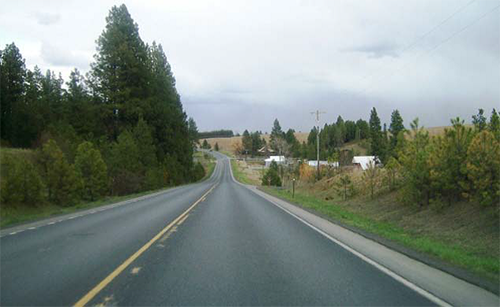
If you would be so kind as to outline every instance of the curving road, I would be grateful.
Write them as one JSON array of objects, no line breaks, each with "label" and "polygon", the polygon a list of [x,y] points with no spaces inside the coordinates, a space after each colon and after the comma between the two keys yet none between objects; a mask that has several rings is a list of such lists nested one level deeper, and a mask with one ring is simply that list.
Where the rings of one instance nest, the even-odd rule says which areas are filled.
[{"label": "curving road", "polygon": [[34,225],[3,231],[0,241],[0,302],[1,306],[16,305],[140,305],[345,305],[435,305],[435,303],[338,245],[259,195],[234,181],[230,172],[229,159],[215,152],[218,160],[213,176],[205,182],[175,188],[151,197],[41,222]]}]

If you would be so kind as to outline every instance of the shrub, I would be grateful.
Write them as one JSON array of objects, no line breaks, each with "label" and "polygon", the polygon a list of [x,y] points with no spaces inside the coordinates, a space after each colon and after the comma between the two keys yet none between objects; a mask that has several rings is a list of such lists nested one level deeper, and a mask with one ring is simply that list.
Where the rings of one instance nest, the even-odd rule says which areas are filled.
[{"label": "shrub", "polygon": [[78,147],[75,159],[75,167],[80,177],[83,181],[83,197],[92,201],[99,197],[104,195],[108,189],[107,167],[103,160],[99,150],[97,150],[91,142],[83,142]]},{"label": "shrub", "polygon": [[270,166],[269,168],[264,175],[262,179],[262,185],[266,186],[282,186],[282,184],[278,171],[278,166],[276,162],[272,161]]},{"label": "shrub", "polygon": [[83,185],[82,181],[78,176],[73,166],[68,163],[63,153],[59,148],[54,140],[49,140],[43,147],[39,155],[39,160],[48,190],[49,201],[50,200],[57,204],[67,206],[78,202]]},{"label": "shrub", "polygon": [[17,159],[12,157],[6,157],[2,164],[2,178],[0,184],[1,196],[2,204],[13,205],[19,204],[35,206],[45,201],[45,187],[37,170],[33,164],[29,161]]}]

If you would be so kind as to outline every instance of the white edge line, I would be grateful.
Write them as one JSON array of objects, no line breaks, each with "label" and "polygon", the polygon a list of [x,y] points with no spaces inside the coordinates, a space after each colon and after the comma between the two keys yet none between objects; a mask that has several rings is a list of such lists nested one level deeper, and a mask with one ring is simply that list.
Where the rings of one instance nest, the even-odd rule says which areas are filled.
[{"label": "white edge line", "polygon": [[331,236],[327,233],[320,229],[298,216],[284,208],[272,201],[268,200],[269,201],[297,219],[322,235],[328,239],[339,245],[348,251],[352,253],[366,262],[372,265],[378,269],[401,283],[411,289],[435,303],[441,306],[453,306],[431,293],[408,280],[386,267],[357,251],[345,244]]},{"label": "white edge line", "polygon": [[[230,166],[230,170],[233,181],[251,191],[257,195],[273,204],[279,208],[297,219],[322,235],[358,257],[396,280],[419,294],[433,302],[441,306],[449,307],[453,306],[443,300],[413,283],[386,267],[378,263],[331,236],[322,230],[311,224],[302,218],[293,213],[271,200],[264,197],[251,189],[245,185],[235,180],[232,170],[231,164]],[[230,159],[228,159],[230,164]]]}]

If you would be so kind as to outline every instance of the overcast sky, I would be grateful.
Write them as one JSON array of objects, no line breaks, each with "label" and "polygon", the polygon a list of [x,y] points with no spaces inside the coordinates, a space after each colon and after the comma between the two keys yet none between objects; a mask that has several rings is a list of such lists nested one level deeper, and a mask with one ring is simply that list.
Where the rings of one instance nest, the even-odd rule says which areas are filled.
[{"label": "overcast sky", "polygon": [[66,80],[74,67],[87,72],[95,50],[95,41],[104,29],[106,16],[113,5],[125,4],[139,28],[142,39],[148,43],[155,41],[162,44],[173,70],[185,110],[194,118],[202,131],[226,128],[241,132],[245,129],[270,131],[274,118],[278,118],[283,128],[308,132],[315,122],[310,112],[318,109],[326,112],[321,123],[335,121],[339,113],[345,119],[368,119],[371,107],[376,107],[383,122],[389,123],[391,110],[399,108],[407,127],[410,120],[418,116],[425,127],[447,125],[452,117],[459,116],[469,121],[478,108],[484,108],[489,116],[492,108],[500,109],[500,4],[498,0],[336,1],[181,1],[1,1],[0,5],[0,48],[13,41],[19,47],[28,67],[39,66],[42,70],[49,69],[61,72]]}]

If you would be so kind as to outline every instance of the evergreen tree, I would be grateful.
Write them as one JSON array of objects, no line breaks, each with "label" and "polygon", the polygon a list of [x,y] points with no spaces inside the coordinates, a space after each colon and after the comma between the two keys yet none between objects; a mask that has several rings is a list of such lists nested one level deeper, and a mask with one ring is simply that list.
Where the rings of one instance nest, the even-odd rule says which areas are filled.
[{"label": "evergreen tree", "polygon": [[197,181],[201,180],[205,176],[206,172],[204,168],[200,162],[197,162],[194,167],[193,174],[193,181]]},{"label": "evergreen tree", "polygon": [[484,111],[483,109],[479,109],[477,115],[473,115],[472,118],[473,118],[472,122],[475,127],[478,131],[480,131],[484,130],[487,126],[487,121],[485,116],[484,115]]},{"label": "evergreen tree", "polygon": [[204,149],[210,149],[211,147],[209,143],[208,143],[206,139],[205,139],[202,144],[201,148]]},{"label": "evergreen tree", "polygon": [[397,144],[397,139],[400,132],[405,131],[405,126],[404,128],[403,120],[398,110],[397,109],[392,112],[391,117],[391,122],[389,128],[389,132],[391,133],[390,140],[390,150],[392,155],[394,155],[394,150]]},{"label": "evergreen tree", "polygon": [[39,174],[34,165],[29,161],[14,157],[6,156],[8,157],[2,158],[2,179],[0,182],[1,200],[3,205],[10,205],[14,206],[20,204],[32,206],[38,206],[45,201],[45,187]]},{"label": "evergreen tree", "polygon": [[125,5],[113,6],[106,18],[106,25],[105,29],[97,40],[97,52],[94,57],[95,62],[91,64],[91,85],[98,98],[104,103],[114,105],[120,109],[120,117],[124,123],[137,117],[135,105],[139,104],[141,99],[147,99],[150,94],[151,75],[149,71],[147,47],[139,36],[138,25],[134,22]]},{"label": "evergreen tree", "polygon": [[193,168],[193,146],[189,135],[188,120],[181,103],[180,97],[175,87],[175,79],[161,45],[157,45],[154,41],[152,45],[149,49],[149,58],[153,77],[152,88],[151,112],[144,112],[144,118],[153,129],[153,134],[158,152],[158,160],[162,161],[167,154],[172,159],[177,159],[180,166],[179,172],[186,179],[190,177],[188,173]]},{"label": "evergreen tree", "polygon": [[359,119],[360,120],[356,121],[356,126],[360,131],[360,139],[366,139],[370,137],[370,128],[369,124],[365,120]]},{"label": "evergreen tree", "polygon": [[123,195],[139,191],[142,184],[142,179],[141,172],[143,169],[141,162],[140,152],[133,134],[128,130],[124,130],[119,136],[117,142],[113,144],[111,149],[110,172],[112,179],[112,189],[114,194]]},{"label": "evergreen tree", "polygon": [[86,85],[84,76],[80,74],[79,70],[75,68],[70,74],[69,80],[66,84],[67,90],[64,96],[66,110],[65,111],[65,117],[79,135],[96,137],[103,134],[101,124],[99,121],[100,116],[98,107],[91,103],[90,96]]},{"label": "evergreen tree", "polygon": [[397,185],[398,174],[399,174],[401,166],[396,158],[392,157],[390,157],[384,168],[385,168],[386,172],[386,181],[390,191],[392,191],[396,189]]},{"label": "evergreen tree", "polygon": [[78,202],[82,187],[82,181],[78,176],[73,166],[68,163],[63,153],[57,145],[55,141],[49,140],[42,148],[39,159],[41,165],[48,190],[49,201],[50,200],[59,205],[68,206]]},{"label": "evergreen tree", "polygon": [[380,158],[381,160],[384,155],[384,149],[383,134],[381,130],[381,124],[379,116],[378,118],[377,112],[374,107],[371,112],[369,124],[370,130],[370,140],[371,150],[372,154]]},{"label": "evergreen tree", "polygon": [[356,139],[356,133],[357,129],[356,124],[354,121],[348,120],[346,121],[345,122],[345,126],[346,134],[345,139],[346,137],[346,142],[348,142],[352,141]]},{"label": "evergreen tree", "polygon": [[272,149],[279,152],[281,148],[279,148],[280,140],[284,138],[284,134],[281,127],[279,122],[276,118],[273,123],[273,127],[271,133],[270,140],[270,144]]},{"label": "evergreen tree", "polygon": [[272,161],[270,166],[269,168],[264,175],[262,179],[262,185],[269,186],[281,186],[282,184],[279,174],[278,170],[278,166],[276,162]]},{"label": "evergreen tree", "polygon": [[[24,83],[26,73],[25,62],[19,50],[14,43],[8,45],[0,53],[0,109],[1,115],[0,119],[1,129],[1,138],[8,141],[15,146],[20,146],[27,145],[19,141],[20,136],[15,136],[16,124],[23,120],[19,116],[23,105]],[[27,123],[23,122],[24,126]]]},{"label": "evergreen tree", "polygon": [[403,169],[403,183],[402,192],[403,200],[407,203],[417,203],[421,206],[429,204],[431,193],[430,166],[428,161],[429,153],[429,139],[428,132],[425,131],[420,127],[416,118],[410,125],[412,130],[409,133],[412,137],[411,141],[408,141],[400,154],[400,158]]},{"label": "evergreen tree", "polygon": [[370,161],[369,165],[368,163],[368,167],[363,173],[363,180],[367,185],[370,192],[370,196],[372,200],[373,199],[375,191],[379,184],[380,178],[380,171],[378,167],[372,162]]},{"label": "evergreen tree", "polygon": [[141,167],[141,174],[145,174],[146,170],[157,166],[156,149],[153,142],[153,138],[149,127],[144,119],[141,117],[133,131],[134,138],[138,149],[139,156],[139,160]]},{"label": "evergreen tree", "polygon": [[492,132],[496,139],[496,140],[500,142],[500,118],[496,110],[494,109],[493,108],[492,113],[490,119],[490,121],[488,125],[488,129]]},{"label": "evergreen tree", "polygon": [[335,124],[338,131],[339,136],[338,137],[338,146],[341,146],[346,140],[346,135],[347,131],[346,130],[345,123],[342,117],[339,115]]},{"label": "evergreen tree", "polygon": [[468,189],[467,168],[466,169],[467,152],[473,135],[472,130],[464,126],[464,121],[457,118],[451,121],[452,125],[452,129],[446,129],[443,137],[434,138],[430,148],[429,161],[429,165],[431,169],[430,175],[433,191],[436,197],[442,200],[446,200],[450,206],[453,201],[459,200]]},{"label": "evergreen tree", "polygon": [[261,137],[261,133],[258,131],[254,131],[256,132],[251,133],[250,138],[251,136],[251,155],[253,156],[257,155],[258,151],[263,145],[263,143]]},{"label": "evergreen tree", "polygon": [[217,142],[216,142],[214,146],[214,150],[219,151],[219,146]]},{"label": "evergreen tree", "polygon": [[295,132],[293,129],[289,129],[286,133],[285,136],[285,140],[289,147],[289,149],[293,157],[300,157],[300,144],[295,136]]},{"label": "evergreen tree", "polygon": [[252,139],[248,130],[246,130],[243,132],[242,139],[242,144],[243,150],[245,154],[251,154],[252,150]]},{"label": "evergreen tree", "polygon": [[199,144],[199,135],[196,123],[192,117],[191,116],[188,120],[188,128],[189,136],[190,140],[194,147],[197,145],[195,144]]},{"label": "evergreen tree", "polygon": [[104,195],[108,189],[107,167],[102,158],[99,150],[95,148],[93,144],[89,142],[84,142],[79,145],[75,159],[75,167],[80,177],[83,181],[83,198],[93,201]]},{"label": "evergreen tree", "polygon": [[8,106],[6,97],[7,93],[7,83],[4,66],[3,61],[3,50],[0,50],[0,140],[7,139],[7,134],[5,130],[7,128],[5,122],[7,119],[7,108]]},{"label": "evergreen tree", "polygon": [[495,138],[493,134],[486,130],[484,130],[475,136],[470,145],[467,154],[467,162],[466,164],[468,176],[472,183],[473,188],[471,194],[483,204],[486,205],[500,204],[500,144]]}]

